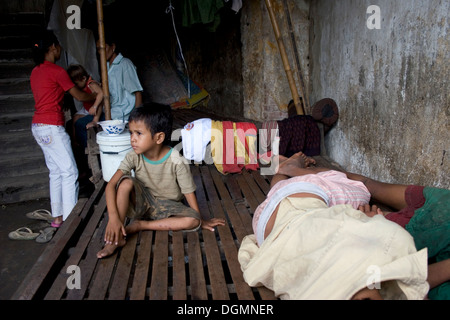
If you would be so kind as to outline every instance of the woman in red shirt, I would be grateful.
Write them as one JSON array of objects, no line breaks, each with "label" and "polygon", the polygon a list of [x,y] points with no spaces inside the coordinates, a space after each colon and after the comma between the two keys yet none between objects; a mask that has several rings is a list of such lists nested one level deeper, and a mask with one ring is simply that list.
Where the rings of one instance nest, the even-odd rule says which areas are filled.
[{"label": "woman in red shirt", "polygon": [[33,53],[36,66],[32,71],[30,79],[31,87],[35,101],[35,111],[32,122],[32,132],[34,137],[44,153],[46,164],[49,170],[50,186],[50,198],[52,215],[55,219],[52,223],[52,227],[59,227],[68,216],[77,202],[78,198],[78,170],[71,147],[70,137],[65,130],[65,119],[63,109],[63,98],[66,91],[79,101],[89,101],[95,99],[95,95],[84,92],[78,89],[71,80],[66,71],[54,63],[60,58],[61,48],[57,39],[51,31],[46,31],[41,39],[34,44]]}]

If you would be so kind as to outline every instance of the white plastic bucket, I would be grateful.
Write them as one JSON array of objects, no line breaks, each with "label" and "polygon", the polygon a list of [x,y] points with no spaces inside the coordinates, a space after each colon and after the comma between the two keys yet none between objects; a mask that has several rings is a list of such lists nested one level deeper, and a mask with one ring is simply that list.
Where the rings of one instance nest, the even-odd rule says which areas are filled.
[{"label": "white plastic bucket", "polygon": [[103,131],[97,133],[96,138],[99,148],[103,179],[108,182],[117,170],[121,162],[124,158],[127,153],[132,149],[130,141],[130,134],[128,130],[124,130],[121,134],[117,135],[109,135]]}]

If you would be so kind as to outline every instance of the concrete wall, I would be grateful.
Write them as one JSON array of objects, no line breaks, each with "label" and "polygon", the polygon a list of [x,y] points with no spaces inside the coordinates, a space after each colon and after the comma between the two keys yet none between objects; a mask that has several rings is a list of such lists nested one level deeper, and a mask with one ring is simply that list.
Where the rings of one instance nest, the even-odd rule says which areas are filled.
[{"label": "concrete wall", "polygon": [[188,65],[191,78],[198,82],[207,90],[210,95],[210,99],[206,108],[198,107],[199,110],[204,110],[221,115],[235,117],[242,117],[243,113],[242,68],[241,46],[240,39],[240,14],[236,15],[231,9],[224,8],[220,25],[215,32],[210,32],[202,28],[178,28],[182,39],[184,54]]},{"label": "concrete wall", "polygon": [[[250,119],[261,121],[268,120],[279,120],[287,117],[287,106],[292,97],[275,35],[264,0],[246,0],[242,9],[241,26],[242,58],[243,96],[244,102],[244,116]],[[308,56],[309,38],[309,4],[303,0],[287,0],[288,7],[291,18],[305,85],[308,86],[309,80],[308,70],[309,66]],[[290,35],[285,13],[284,1],[278,0],[273,2],[273,6],[282,35],[285,47],[289,57],[290,67],[293,71],[295,80],[299,79],[295,71],[294,58],[290,40]]]},{"label": "concrete wall", "polygon": [[[450,10],[450,1],[432,0],[363,0],[320,0],[311,2],[311,71],[312,85],[311,100],[316,101],[322,98],[334,98],[339,106],[340,120],[327,136],[326,145],[330,157],[348,170],[360,173],[389,182],[421,184],[449,188],[450,165],[449,80],[450,42],[448,14]],[[381,10],[381,30],[367,28],[366,21],[371,15],[365,12],[370,5],[378,5]]]}]

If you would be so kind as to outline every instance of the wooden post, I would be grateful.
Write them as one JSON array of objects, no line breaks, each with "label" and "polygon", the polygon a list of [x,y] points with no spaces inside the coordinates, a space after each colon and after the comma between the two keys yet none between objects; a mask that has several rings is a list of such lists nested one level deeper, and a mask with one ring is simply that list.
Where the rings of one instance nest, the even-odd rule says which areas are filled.
[{"label": "wooden post", "polygon": [[295,64],[299,83],[300,97],[301,95],[304,110],[306,114],[311,114],[311,107],[310,107],[308,94],[307,94],[303,78],[303,74],[301,66],[299,59],[299,56],[296,44],[294,32],[287,0],[283,0],[283,4],[285,9],[285,13],[288,26],[291,37],[290,36],[292,49],[293,51]]},{"label": "wooden post", "polygon": [[109,90],[108,79],[108,74],[106,56],[105,33],[104,27],[103,8],[103,4],[102,0],[96,0],[97,8],[98,26],[99,40],[99,50],[101,66],[101,79],[104,98],[104,105],[103,109],[105,114],[105,120],[111,120],[111,111]]},{"label": "wooden post", "polygon": [[298,115],[304,115],[304,111],[300,101],[300,99],[295,82],[291,68],[289,62],[284,44],[277,21],[275,15],[272,5],[271,0],[265,0],[266,6],[268,10],[271,21],[280,52],[282,60],[288,80],[290,88],[296,109]]}]

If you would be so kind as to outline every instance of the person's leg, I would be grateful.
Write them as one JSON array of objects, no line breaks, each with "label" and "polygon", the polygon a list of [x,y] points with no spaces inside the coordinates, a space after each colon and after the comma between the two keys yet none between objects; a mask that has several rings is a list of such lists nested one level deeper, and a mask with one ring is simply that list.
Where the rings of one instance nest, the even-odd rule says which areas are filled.
[{"label": "person's leg", "polygon": [[87,144],[87,132],[86,125],[92,121],[94,116],[90,115],[86,115],[86,116],[80,118],[75,122],[74,123],[75,129],[75,133],[77,141],[82,147],[86,148]]},{"label": "person's leg", "polygon": [[371,194],[372,198],[377,201],[389,206],[397,210],[400,210],[406,207],[407,205],[405,197],[405,192],[408,187],[407,185],[384,183],[358,174],[347,172],[345,172],[348,178],[354,180],[363,182]]},{"label": "person's leg", "polygon": [[447,259],[442,261],[431,264],[428,267],[428,276],[427,280],[430,286],[430,289],[434,288],[445,282],[450,281],[450,259]]},{"label": "person's leg", "polygon": [[[135,197],[134,185],[132,180],[127,178],[119,181],[119,183],[116,189],[116,203],[119,215],[119,218],[123,225],[125,222],[130,205],[130,201],[132,201]],[[112,244],[107,243],[102,250],[97,253],[97,258],[103,258],[109,256],[113,254],[117,248],[122,247],[126,244],[126,239],[122,237],[117,244],[111,243]]]},{"label": "person's leg", "polygon": [[301,152],[299,152],[288,158],[281,155],[277,156],[279,165],[277,169],[275,174],[272,179],[270,185],[271,188],[280,181],[288,179],[292,177],[315,173],[322,171],[326,171],[330,169],[309,167],[317,162],[312,158],[308,157]]},{"label": "person's leg", "polygon": [[[389,206],[397,210],[401,210],[407,206],[405,196],[405,192],[408,186],[407,185],[393,184],[380,182],[361,175],[348,172],[345,172],[349,179],[363,182],[371,194],[372,198],[377,201]],[[278,178],[276,174],[272,180],[271,187],[277,182],[291,177],[317,173],[330,170],[329,168],[311,167],[315,163],[314,159],[306,156],[300,152],[289,158],[281,156],[279,159],[280,163],[277,172]]]},{"label": "person's leg", "polygon": [[60,169],[54,161],[53,151],[52,147],[54,144],[54,139],[51,127],[50,125],[33,124],[32,129],[32,133],[36,141],[43,151],[46,165],[49,171],[49,190],[52,216],[55,218],[54,223],[58,224],[62,223],[63,219],[61,181]]},{"label": "person's leg", "polygon": [[172,217],[155,220],[136,220],[129,224],[126,228],[127,234],[130,234],[146,230],[156,230],[177,231],[196,230],[200,225],[200,220],[195,218],[178,216],[172,216]]},{"label": "person's leg", "polygon": [[127,234],[138,232],[144,230],[161,230],[184,231],[197,231],[201,226],[201,218],[199,213],[190,207],[178,201],[155,199],[149,192],[145,192],[145,197],[146,197],[151,209],[146,212],[147,213],[143,219],[135,219],[132,223],[127,226],[126,230]]},{"label": "person's leg", "polygon": [[60,169],[62,201],[62,208],[63,220],[66,220],[78,201],[78,170],[72,150],[69,136],[66,132],[64,127],[60,126],[52,127],[54,139],[54,145],[53,160]]}]

